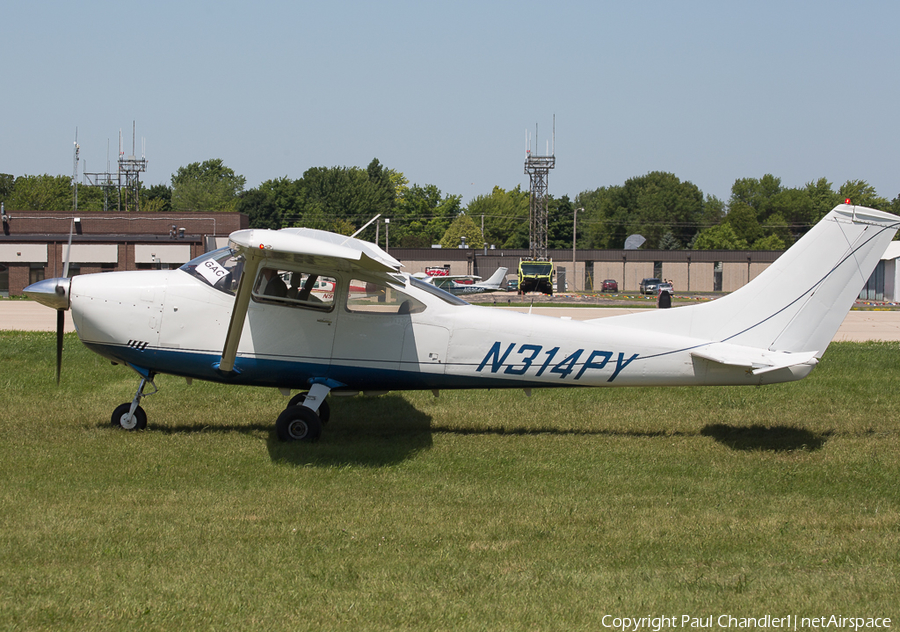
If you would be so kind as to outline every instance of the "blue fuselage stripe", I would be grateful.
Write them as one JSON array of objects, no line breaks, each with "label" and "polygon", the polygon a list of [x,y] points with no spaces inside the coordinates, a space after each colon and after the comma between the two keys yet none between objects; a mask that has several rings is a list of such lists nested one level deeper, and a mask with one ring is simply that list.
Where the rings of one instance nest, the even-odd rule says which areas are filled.
[{"label": "blue fuselage stripe", "polygon": [[[196,350],[147,348],[142,350],[124,346],[84,342],[86,346],[96,353],[115,362],[148,368],[154,372],[222,383],[297,389],[308,388],[311,380],[318,378],[330,378],[347,385],[346,390],[416,390],[482,388],[529,388],[563,386],[568,385],[479,375],[474,373],[468,376],[421,372],[417,363],[407,370],[355,365],[352,359],[324,361],[313,358],[287,358],[238,355],[235,364],[235,371],[227,373],[216,370],[221,355]],[[373,361],[365,361],[369,366]]]}]

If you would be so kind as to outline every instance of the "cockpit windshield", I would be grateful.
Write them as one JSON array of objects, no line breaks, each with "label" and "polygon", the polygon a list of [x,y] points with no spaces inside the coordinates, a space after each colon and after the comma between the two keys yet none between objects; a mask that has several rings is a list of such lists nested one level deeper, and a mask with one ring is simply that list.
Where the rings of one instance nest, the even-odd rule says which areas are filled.
[{"label": "cockpit windshield", "polygon": [[527,263],[523,262],[521,265],[522,274],[529,276],[549,276],[552,272],[552,263]]},{"label": "cockpit windshield", "polygon": [[207,253],[196,258],[183,265],[180,269],[202,280],[216,289],[233,295],[236,291],[244,265],[243,257],[234,253],[230,248],[226,247]]}]

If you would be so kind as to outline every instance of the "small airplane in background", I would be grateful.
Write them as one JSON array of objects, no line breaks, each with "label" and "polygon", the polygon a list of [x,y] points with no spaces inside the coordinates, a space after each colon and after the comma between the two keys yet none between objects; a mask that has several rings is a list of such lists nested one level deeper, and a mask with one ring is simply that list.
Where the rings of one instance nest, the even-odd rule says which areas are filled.
[{"label": "small airplane in background", "polygon": [[481,277],[469,275],[443,275],[435,276],[419,273],[412,276],[432,284],[455,295],[475,294],[488,292],[503,291],[501,287],[509,268],[500,267],[485,281],[481,282]]},{"label": "small airplane in background", "polygon": [[813,370],[900,225],[898,216],[845,203],[834,209],[759,276],[739,290],[709,303],[585,321],[572,321],[476,306],[402,271],[400,263],[373,243],[312,229],[242,230],[231,234],[228,247],[204,254],[176,270],[115,272],[45,280],[25,288],[26,295],[58,311],[57,372],[60,366],[63,310],[71,310],[79,338],[92,351],[135,372],[141,380],[134,398],[113,410],[111,424],[129,430],[146,428],[147,416],[141,404],[160,373],[230,384],[276,387],[286,396],[299,389],[274,423],[280,440],[316,441],[330,416],[327,396],[382,393],[388,391],[495,388],[585,387],[707,385],[761,385],[802,379]]}]

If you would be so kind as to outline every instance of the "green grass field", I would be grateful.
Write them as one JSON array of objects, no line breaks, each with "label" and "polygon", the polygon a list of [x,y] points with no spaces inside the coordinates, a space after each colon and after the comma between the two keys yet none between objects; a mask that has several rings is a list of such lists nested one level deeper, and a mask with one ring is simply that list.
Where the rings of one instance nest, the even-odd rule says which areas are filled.
[{"label": "green grass field", "polygon": [[834,344],[807,381],[775,387],[573,390],[461,392],[391,394],[378,398],[331,398],[332,419],[318,444],[282,444],[274,437],[274,420],[286,402],[275,390],[227,387],[160,376],[160,393],[145,400],[149,430],[132,434],[109,427],[111,410],[134,395],[136,375],[90,354],[73,335],[67,335],[62,386],[54,384],[54,334],[0,332],[0,630],[603,630],[603,616],[855,616],[900,618],[900,380],[898,343]]}]

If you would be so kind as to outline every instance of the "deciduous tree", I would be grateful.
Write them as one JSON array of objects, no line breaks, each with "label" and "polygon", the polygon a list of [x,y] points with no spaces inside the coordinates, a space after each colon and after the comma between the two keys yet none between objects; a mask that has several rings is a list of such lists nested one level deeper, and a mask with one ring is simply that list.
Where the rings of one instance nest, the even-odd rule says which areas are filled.
[{"label": "deciduous tree", "polygon": [[461,197],[453,195],[443,196],[440,190],[434,185],[413,185],[405,188],[399,197],[391,214],[391,244],[402,247],[428,247],[439,242],[452,222],[459,216]]},{"label": "deciduous tree", "polygon": [[470,216],[464,214],[459,216],[450,226],[440,241],[442,248],[458,248],[463,242],[463,238],[465,238],[465,246],[472,248],[482,248],[484,244],[483,233]]},{"label": "deciduous tree", "polygon": [[490,195],[477,196],[466,206],[466,214],[479,221],[484,217],[484,238],[487,243],[502,248],[529,248],[529,194],[521,190],[519,186],[507,191],[495,185]]},{"label": "deciduous tree", "polygon": [[184,167],[180,167],[176,173],[172,175],[172,208],[177,211],[234,211],[237,207],[238,197],[243,190],[246,179],[225,165],[221,159],[212,159],[202,162],[192,163]]},{"label": "deciduous tree", "polygon": [[731,225],[732,224],[724,223],[701,231],[693,242],[693,249],[698,250],[741,250],[749,248],[747,242],[739,237]]}]

